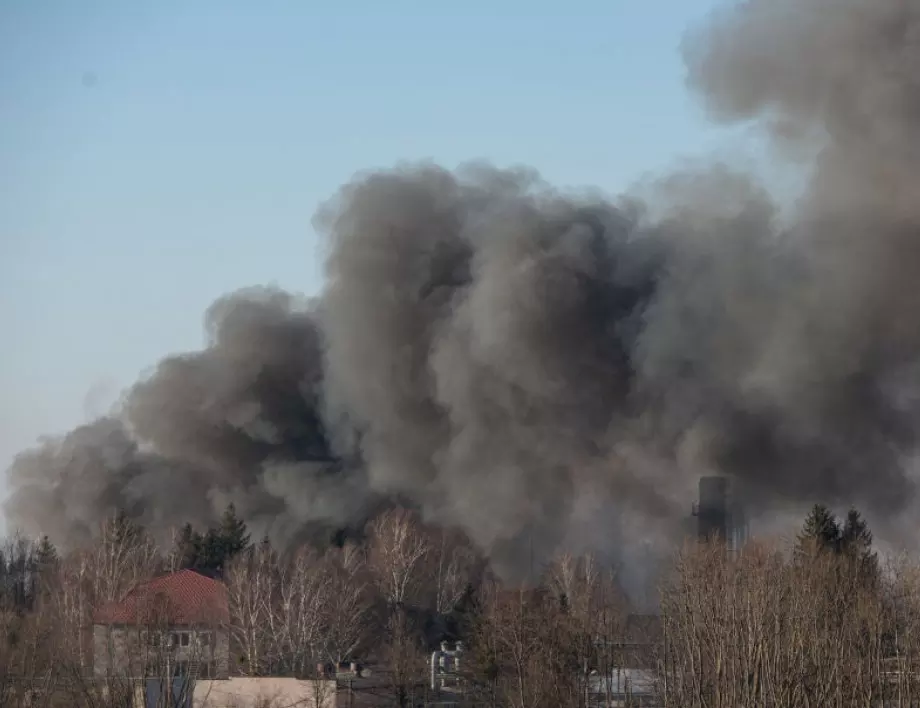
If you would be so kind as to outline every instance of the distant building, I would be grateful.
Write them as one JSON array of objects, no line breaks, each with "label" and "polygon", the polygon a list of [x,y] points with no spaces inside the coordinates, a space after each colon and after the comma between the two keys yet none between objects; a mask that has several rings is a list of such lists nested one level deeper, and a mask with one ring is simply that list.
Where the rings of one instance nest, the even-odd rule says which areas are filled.
[{"label": "distant building", "polygon": [[114,676],[146,678],[188,677],[206,679],[225,679],[229,677],[229,614],[226,588],[222,583],[190,570],[182,570],[141,584],[134,588],[120,601],[101,607],[93,617],[93,659],[94,673],[97,677]]},{"label": "distant building", "polygon": [[738,492],[737,483],[733,484],[728,478],[720,476],[704,476],[699,479],[699,498],[692,511],[697,519],[697,536],[700,541],[716,540],[724,544],[729,552],[737,552],[745,545],[748,535],[748,526],[743,502]]}]

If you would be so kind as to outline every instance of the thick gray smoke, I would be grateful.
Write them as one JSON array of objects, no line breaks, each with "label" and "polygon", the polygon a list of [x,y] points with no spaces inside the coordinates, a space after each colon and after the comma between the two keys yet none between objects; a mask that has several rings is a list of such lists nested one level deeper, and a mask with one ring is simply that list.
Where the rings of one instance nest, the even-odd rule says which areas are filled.
[{"label": "thick gray smoke", "polygon": [[754,0],[727,8],[687,39],[688,79],[717,119],[759,121],[785,156],[791,146],[811,159],[811,180],[791,223],[781,223],[769,196],[753,180],[723,169],[668,177],[646,196],[616,203],[556,192],[532,173],[471,165],[455,171],[419,164],[359,176],[319,211],[316,224],[329,243],[326,288],[312,303],[264,289],[231,294],[208,312],[209,347],[200,352],[168,358],[127,394],[121,412],[21,455],[8,472],[13,494],[4,511],[11,523],[70,542],[90,535],[101,517],[119,507],[158,529],[190,519],[208,524],[231,499],[257,530],[283,541],[324,530],[360,526],[370,510],[396,500],[415,505],[432,521],[461,527],[509,575],[561,545],[611,552],[622,559],[669,536],[687,515],[697,475],[720,471],[738,478],[764,509],[807,502],[855,503],[886,521],[910,517],[916,508],[914,463],[920,422],[920,77],[920,0]]}]

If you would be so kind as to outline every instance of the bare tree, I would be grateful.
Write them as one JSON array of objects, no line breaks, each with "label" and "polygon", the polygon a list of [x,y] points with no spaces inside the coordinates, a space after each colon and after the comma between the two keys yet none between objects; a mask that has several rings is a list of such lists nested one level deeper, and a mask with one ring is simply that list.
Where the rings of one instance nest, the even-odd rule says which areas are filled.
[{"label": "bare tree", "polygon": [[565,680],[573,682],[567,703],[580,706],[590,704],[592,691],[598,687],[602,689],[608,702],[612,701],[614,690],[621,682],[618,672],[632,663],[624,651],[623,639],[626,626],[626,601],[617,583],[614,568],[601,566],[593,555],[576,556],[563,553],[548,567],[547,586],[556,599],[554,610],[558,611],[558,637],[568,652],[572,670]]},{"label": "bare tree", "polygon": [[[828,552],[798,553],[792,561],[770,545],[749,544],[737,557],[729,557],[717,543],[689,547],[678,559],[673,578],[663,589],[661,606],[666,636],[658,672],[665,706],[715,706],[762,705],[790,707],[876,705],[891,698],[895,684],[885,670],[892,636],[897,636],[900,622],[890,610],[889,592],[877,584],[867,584],[847,557]],[[902,696],[910,686],[901,686]]]},{"label": "bare tree", "polygon": [[543,589],[519,590],[505,590],[493,583],[483,589],[481,604],[482,609],[478,619],[474,651],[478,654],[476,662],[487,669],[486,680],[487,692],[493,704],[512,706],[516,708],[540,708],[551,705],[559,690],[552,685],[556,677],[554,667],[549,667],[555,655],[555,641],[554,632],[556,615],[552,597]]},{"label": "bare tree", "polygon": [[440,615],[446,615],[454,611],[460,602],[468,592],[481,563],[479,556],[468,540],[461,532],[444,529],[437,529],[430,532],[429,550],[428,555],[431,567],[429,571],[434,610]]},{"label": "bare tree", "polygon": [[399,606],[387,613],[384,640],[382,644],[381,656],[385,669],[385,694],[389,704],[403,708],[416,705],[419,698],[425,694],[425,654],[420,635],[404,607]]},{"label": "bare tree", "polygon": [[158,549],[150,537],[139,527],[120,515],[115,515],[101,525],[99,540],[90,549],[88,558],[93,597],[96,605],[120,600],[129,589],[152,576],[159,562]]},{"label": "bare tree", "polygon": [[277,648],[275,652],[281,659],[277,662],[283,670],[301,678],[314,670],[316,658],[321,654],[328,607],[331,601],[330,593],[333,587],[333,579],[323,558],[312,549],[302,548],[293,554],[290,561],[281,565],[278,576],[277,600],[270,617],[270,630]]},{"label": "bare tree", "polygon": [[424,561],[431,551],[430,537],[424,530],[414,514],[404,509],[392,509],[382,513],[368,525],[370,568],[383,598],[389,606],[403,605],[415,601],[421,589],[425,575]]},{"label": "bare tree", "polygon": [[226,575],[232,642],[241,654],[240,672],[250,676],[259,676],[270,670],[272,659],[271,653],[274,643],[271,632],[276,584],[275,580],[276,560],[274,552],[263,543],[243,551],[231,563]]},{"label": "bare tree", "polygon": [[328,581],[323,631],[321,639],[326,658],[336,666],[351,658],[362,648],[373,633],[373,593],[364,555],[357,546],[347,545],[342,549],[333,549],[327,552],[323,565]]}]

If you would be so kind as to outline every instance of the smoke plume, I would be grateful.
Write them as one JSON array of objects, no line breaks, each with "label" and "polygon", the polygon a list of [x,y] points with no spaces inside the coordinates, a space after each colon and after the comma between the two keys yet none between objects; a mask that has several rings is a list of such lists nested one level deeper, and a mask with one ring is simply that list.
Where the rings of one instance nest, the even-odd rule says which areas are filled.
[{"label": "smoke plume", "polygon": [[811,179],[791,219],[783,219],[756,179],[720,168],[665,177],[649,193],[613,202],[554,190],[533,172],[469,165],[453,171],[422,163],[358,176],[320,209],[315,223],[329,244],[325,287],[311,302],[265,288],[226,295],[207,312],[208,347],[199,352],[168,357],[127,393],[119,413],[21,454],[8,472],[12,495],[4,511],[10,523],[72,543],[91,536],[101,517],[119,508],[159,530],[192,519],[208,524],[233,500],[257,533],[268,532],[281,543],[337,528],[360,527],[372,509],[397,501],[415,506],[432,522],[461,528],[510,576],[560,546],[603,550],[619,558],[668,537],[687,515],[697,475],[719,471],[737,479],[762,511],[818,501],[858,505],[887,523],[883,535],[916,513],[915,460],[920,418],[920,124],[920,2],[912,0],[750,0],[719,11],[684,44],[689,81],[716,120],[757,122],[780,154],[808,156]]}]

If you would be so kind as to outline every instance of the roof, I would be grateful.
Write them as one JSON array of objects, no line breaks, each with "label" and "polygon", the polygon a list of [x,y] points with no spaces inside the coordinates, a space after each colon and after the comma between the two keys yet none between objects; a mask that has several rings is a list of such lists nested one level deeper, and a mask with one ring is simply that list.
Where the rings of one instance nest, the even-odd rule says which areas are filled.
[{"label": "roof", "polygon": [[126,594],[122,600],[99,608],[93,618],[94,624],[119,624],[136,625],[163,622],[173,626],[220,623],[226,623],[229,619],[227,594],[225,586],[220,582],[191,570],[181,570],[138,585]]}]

